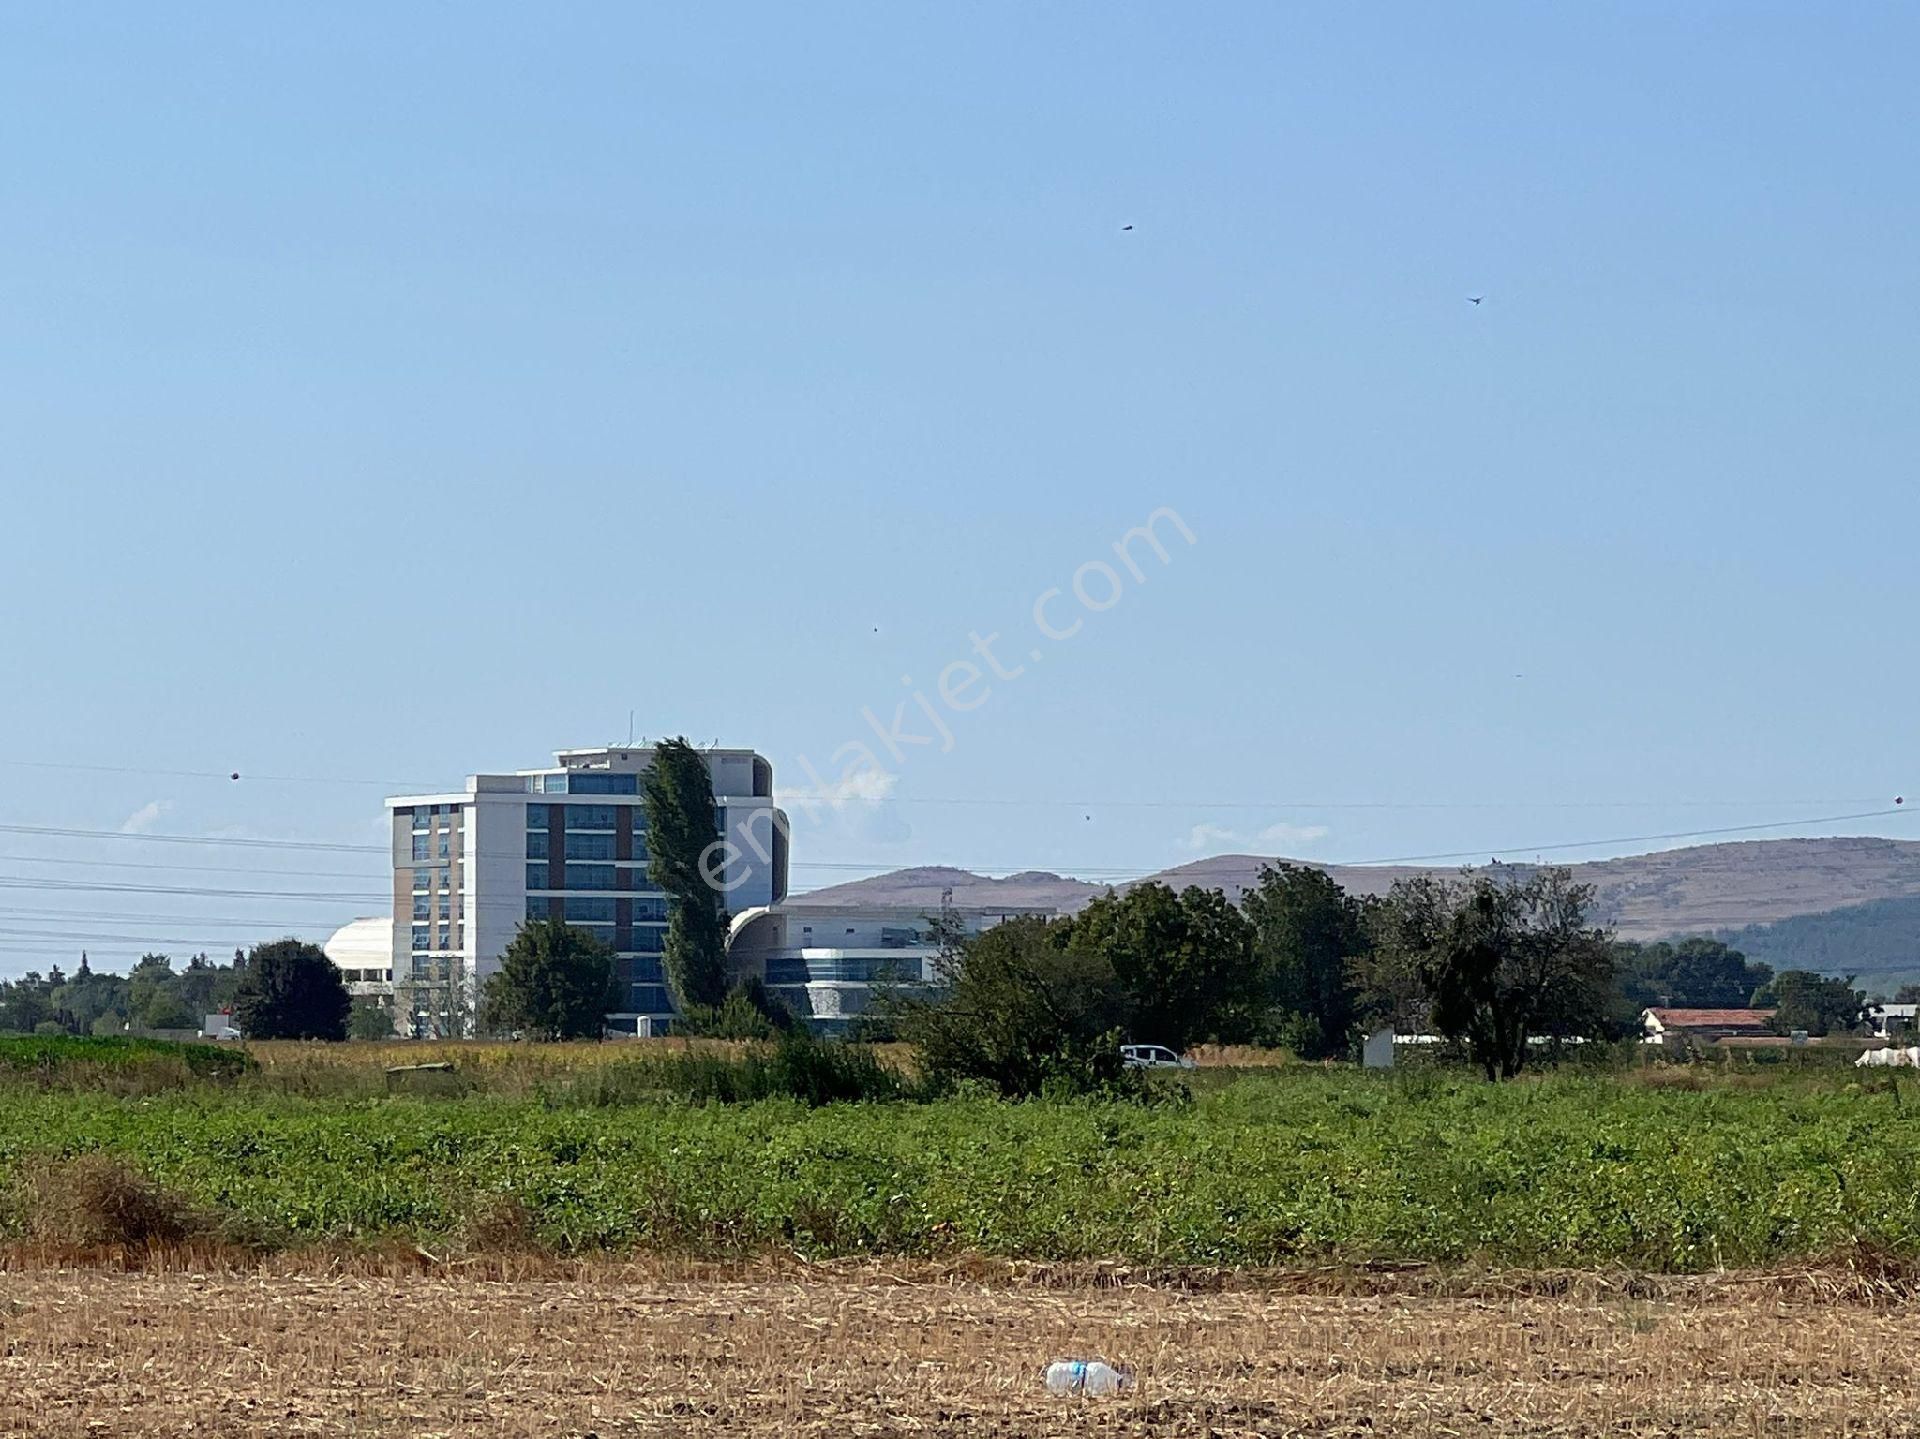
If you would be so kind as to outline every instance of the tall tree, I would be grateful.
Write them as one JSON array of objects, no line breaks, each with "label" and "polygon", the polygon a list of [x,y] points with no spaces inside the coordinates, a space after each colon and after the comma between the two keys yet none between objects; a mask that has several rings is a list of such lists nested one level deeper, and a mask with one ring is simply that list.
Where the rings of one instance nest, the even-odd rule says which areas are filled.
[{"label": "tall tree", "polygon": [[1587,923],[1593,886],[1576,884],[1564,867],[1536,871],[1527,880],[1499,882],[1484,876],[1458,884],[1427,876],[1396,882],[1389,901],[1387,930],[1391,947],[1405,959],[1426,995],[1432,1024],[1442,1035],[1464,1042],[1489,1079],[1514,1077],[1524,1067],[1533,1035],[1596,1036],[1605,1031],[1611,1003],[1614,959],[1611,934]]},{"label": "tall tree", "polygon": [[547,1041],[601,1037],[614,973],[614,952],[588,932],[554,919],[523,922],[501,957],[501,969],[488,979],[483,1000],[483,1018],[491,1028],[521,1031],[538,1040]]},{"label": "tall tree", "polygon": [[1096,899],[1067,924],[1068,943],[1076,951],[1099,957],[1110,967],[1128,1002],[1129,1039],[1183,1049],[1194,1041],[1216,1035],[1243,1004],[1255,974],[1252,931],[1245,917],[1219,892],[1190,887],[1178,895],[1165,884],[1148,883]]},{"label": "tall tree", "polygon": [[1304,1058],[1319,1059],[1347,1054],[1360,1022],[1360,996],[1354,970],[1370,948],[1366,908],[1321,869],[1283,864],[1263,868],[1257,885],[1243,895],[1242,906],[1252,929],[1254,953],[1272,1015],[1264,1027]]},{"label": "tall tree", "polygon": [[668,985],[679,1008],[720,1005],[726,996],[725,920],[720,891],[709,883],[702,859],[720,837],[710,774],[705,757],[683,737],[657,743],[642,791],[647,823],[647,854],[650,880],[668,896],[668,924],[661,958]]},{"label": "tall tree", "polygon": [[317,945],[289,938],[253,946],[237,988],[233,1006],[235,1022],[247,1037],[257,1039],[315,1039],[344,1041],[352,1001],[337,969]]}]

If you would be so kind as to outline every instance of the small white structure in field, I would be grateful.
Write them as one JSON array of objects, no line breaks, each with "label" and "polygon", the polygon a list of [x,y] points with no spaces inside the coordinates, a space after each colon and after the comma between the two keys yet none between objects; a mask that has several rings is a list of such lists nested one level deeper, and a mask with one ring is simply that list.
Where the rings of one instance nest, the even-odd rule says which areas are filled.
[{"label": "small white structure in field", "polygon": [[1867,1006],[1865,1016],[1872,1026],[1875,1038],[1886,1039],[1903,1030],[1911,1030],[1920,1026],[1920,1003],[1886,1003]]},{"label": "small white structure in field", "polygon": [[1368,1034],[1363,1045],[1363,1067],[1371,1069],[1387,1069],[1393,1067],[1395,1035],[1392,1027],[1386,1027]]}]

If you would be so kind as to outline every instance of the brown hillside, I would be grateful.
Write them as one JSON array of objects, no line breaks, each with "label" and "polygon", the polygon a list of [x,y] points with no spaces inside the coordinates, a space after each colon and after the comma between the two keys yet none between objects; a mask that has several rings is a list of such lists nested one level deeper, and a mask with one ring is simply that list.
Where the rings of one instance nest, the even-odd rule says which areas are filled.
[{"label": "brown hillside", "polygon": [[[1615,926],[1623,939],[1737,928],[1876,900],[1920,896],[1920,843],[1872,837],[1768,840],[1707,845],[1569,865],[1577,877],[1596,886],[1599,918]],[[944,866],[900,870],[794,897],[796,905],[891,904],[934,907],[949,885],[958,906],[1049,905],[1068,912],[1109,887],[1041,871],[994,878]],[[1208,857],[1148,877],[1180,887],[1192,884],[1221,889],[1235,899],[1274,858],[1246,855]],[[1383,894],[1397,878],[1418,873],[1459,873],[1455,868],[1321,866],[1351,892]],[[1513,871],[1525,874],[1532,866],[1515,865]]]}]

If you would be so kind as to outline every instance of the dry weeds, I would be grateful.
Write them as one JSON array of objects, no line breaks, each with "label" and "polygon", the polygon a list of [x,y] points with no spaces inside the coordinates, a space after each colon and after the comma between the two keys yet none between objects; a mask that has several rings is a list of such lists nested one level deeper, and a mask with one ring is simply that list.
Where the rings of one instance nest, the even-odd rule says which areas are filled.
[{"label": "dry weeds", "polygon": [[205,1224],[182,1197],[149,1180],[122,1160],[96,1152],[62,1160],[45,1160],[28,1164],[6,1198],[23,1209],[27,1234],[44,1243],[81,1250],[113,1246],[136,1250],[177,1245]]},{"label": "dry weeds", "polygon": [[[1432,1288],[1387,1275],[1377,1292],[1300,1293],[1269,1287],[1200,1289],[1037,1273],[1031,1285],[1004,1268],[979,1278],[922,1268],[712,1270],[692,1265],[555,1266],[529,1261],[517,1280],[511,1259],[457,1273],[304,1272],[291,1261],[245,1273],[20,1270],[0,1274],[0,1432],[36,1435],[857,1435],[1642,1435],[1910,1434],[1920,1380],[1912,1301],[1839,1300],[1809,1276],[1622,1283],[1585,1277],[1554,1293]],[[1040,1385],[1045,1360],[1096,1354],[1138,1366],[1139,1390],[1117,1401],[1054,1399]]]}]

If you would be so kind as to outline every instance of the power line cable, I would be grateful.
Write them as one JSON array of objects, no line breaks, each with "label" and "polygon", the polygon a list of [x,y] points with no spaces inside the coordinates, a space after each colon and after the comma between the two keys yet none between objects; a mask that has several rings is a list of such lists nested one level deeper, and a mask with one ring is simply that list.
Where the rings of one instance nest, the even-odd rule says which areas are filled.
[{"label": "power line cable", "polygon": [[1849,822],[1856,820],[1911,815],[1914,811],[1890,808],[1798,820],[1600,839],[1542,844],[1484,847],[1471,850],[1360,861],[1330,862],[1343,867],[1362,867],[1433,862],[1505,853],[1520,855],[1681,839],[1696,839],[1780,829]]},{"label": "power line cable", "polygon": [[[852,804],[920,806],[924,805],[1187,810],[1419,810],[1737,808],[1872,804],[1862,798],[1770,798],[1750,796],[1735,799],[1571,800],[1537,799],[1442,801],[1359,799],[1340,800],[1320,799],[1208,800],[1018,796],[858,795],[782,789],[773,796],[777,803],[840,806]],[[246,781],[387,788],[391,795],[458,793],[463,781],[437,786],[429,781],[109,765],[47,760],[0,759],[0,765],[18,768],[212,780],[232,784],[235,772]]]}]

